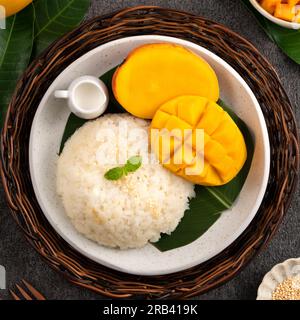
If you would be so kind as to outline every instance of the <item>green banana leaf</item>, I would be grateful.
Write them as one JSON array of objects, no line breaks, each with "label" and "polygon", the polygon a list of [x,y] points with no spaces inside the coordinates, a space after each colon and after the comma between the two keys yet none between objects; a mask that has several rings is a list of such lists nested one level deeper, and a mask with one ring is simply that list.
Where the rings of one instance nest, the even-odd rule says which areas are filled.
[{"label": "green banana leaf", "polygon": [[33,44],[34,26],[34,13],[33,6],[29,5],[26,9],[15,15],[10,17],[6,20],[6,29],[0,30],[0,127],[2,127],[9,102],[18,80],[26,68],[30,59]]},{"label": "green banana leaf", "polygon": [[38,55],[54,41],[67,32],[70,31],[81,22],[90,4],[90,0],[37,0],[33,2],[36,14],[35,25],[35,36],[33,58],[37,57]]},{"label": "green banana leaf", "polygon": [[252,12],[271,40],[275,42],[282,50],[288,56],[297,63],[300,64],[300,30],[294,30],[285,28],[278,25],[270,21],[261,15],[252,5],[249,0],[242,0],[248,9]]},{"label": "green banana leaf", "polygon": [[[247,148],[247,159],[242,169],[235,178],[224,186],[214,187],[195,186],[196,197],[190,200],[189,207],[180,223],[171,235],[163,234],[160,240],[152,245],[161,251],[166,251],[181,247],[189,244],[201,237],[221,216],[222,212],[230,208],[237,198],[244,184],[251,166],[254,149],[253,139],[245,123],[223,102],[219,101],[219,105],[230,115],[240,129],[244,137]],[[87,120],[80,119],[71,113],[67,122],[64,132],[60,147],[60,154],[62,151],[65,143],[79,127],[81,127]],[[125,111],[114,98],[111,87],[111,81],[115,68],[102,75],[101,80],[105,82],[110,92],[110,103],[106,112],[112,113]]]}]

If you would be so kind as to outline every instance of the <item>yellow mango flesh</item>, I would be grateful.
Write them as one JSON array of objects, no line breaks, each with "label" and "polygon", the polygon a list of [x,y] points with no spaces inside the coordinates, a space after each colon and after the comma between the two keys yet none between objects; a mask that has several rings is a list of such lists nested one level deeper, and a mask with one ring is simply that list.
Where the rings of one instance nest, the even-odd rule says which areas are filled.
[{"label": "yellow mango flesh", "polygon": [[180,95],[200,95],[209,98],[210,100],[217,101],[219,97],[219,88],[217,76],[214,71],[207,62],[197,55],[181,46],[167,43],[158,43],[156,44],[146,44],[132,51],[125,61],[116,71],[113,78],[112,84],[114,96],[124,109],[135,116],[147,119],[152,119],[158,108],[164,103]]},{"label": "yellow mango flesh", "polygon": [[299,5],[300,4],[300,0],[287,0],[287,3],[291,6]]},{"label": "yellow mango flesh", "polygon": [[280,19],[285,20],[291,22],[299,22],[299,17],[300,13],[296,6],[300,4],[300,0],[261,0],[260,5],[267,11],[271,14]]},{"label": "yellow mango flesh", "polygon": [[[5,9],[5,16],[8,17],[20,11],[32,2],[32,0],[0,0],[0,6],[3,6]],[[1,7],[0,9],[1,10]],[[1,14],[0,15],[1,17]],[[0,12],[1,13],[1,11]]]},{"label": "yellow mango flesh", "polygon": [[288,4],[278,4],[276,7],[274,14],[274,16],[280,19],[292,22],[294,20],[296,13],[295,6],[292,6]]},{"label": "yellow mango flesh", "polygon": [[281,0],[262,0],[261,2],[260,0],[260,5],[267,11],[273,15],[275,11],[276,5],[281,3]]},{"label": "yellow mango flesh", "polygon": [[[242,134],[237,126],[230,116],[219,106],[215,102],[199,96],[181,96],[167,102],[160,107],[153,118],[150,128],[150,138],[151,148],[163,166],[178,175],[196,184],[211,186],[216,186],[226,184],[236,176],[243,166],[247,157],[247,151],[244,139]],[[204,144],[202,150],[196,147],[196,135],[198,134],[196,129],[202,129]],[[168,143],[170,132],[175,129],[175,134],[171,134],[172,140]],[[184,132],[191,132],[193,136],[184,135]],[[203,155],[204,162],[201,166],[201,154]],[[192,174],[187,172],[187,169],[193,170]],[[159,131],[158,136],[153,133]],[[177,159],[182,159],[181,163]],[[167,148],[162,147],[167,145]]]}]

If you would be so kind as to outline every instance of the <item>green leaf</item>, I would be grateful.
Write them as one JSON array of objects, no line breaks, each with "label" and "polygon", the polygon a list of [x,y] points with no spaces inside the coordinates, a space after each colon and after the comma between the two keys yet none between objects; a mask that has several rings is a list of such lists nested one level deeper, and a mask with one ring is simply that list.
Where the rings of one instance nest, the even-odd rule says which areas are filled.
[{"label": "green leaf", "polygon": [[29,5],[25,9],[13,16],[9,17],[6,21],[6,29],[0,30],[0,122],[2,127],[4,120],[6,111],[17,82],[19,78],[27,67],[32,52],[34,28],[34,13],[33,6]]},{"label": "green leaf", "polygon": [[104,176],[107,180],[118,180],[124,176],[125,174],[124,167],[115,167],[106,172]]},{"label": "green leaf", "polygon": [[129,173],[133,173],[134,172],[140,168],[142,163],[142,158],[139,156],[134,156],[130,158],[129,158],[124,166],[120,167],[116,167],[111,169],[104,174],[105,178],[109,180],[117,180],[121,178]]},{"label": "green leaf", "polygon": [[36,57],[54,41],[80,24],[84,17],[90,4],[90,0],[37,0],[33,2],[36,14],[35,27],[35,41],[34,50],[32,58]]},{"label": "green leaf", "polygon": [[[77,129],[81,127],[87,120],[79,118],[75,114],[71,113],[68,119],[67,124],[64,131],[60,147],[59,153],[60,155],[66,142],[74,133]],[[67,106],[66,107],[67,109]]]},{"label": "green leaf", "polygon": [[158,242],[152,244],[158,249],[163,252],[184,246],[193,242],[203,235],[220,217],[222,212],[227,209],[221,202],[217,201],[215,197],[205,187],[195,186],[196,197],[190,200],[190,208],[185,213],[181,221],[175,230],[169,235],[163,234]]},{"label": "green leaf", "polygon": [[124,169],[126,173],[130,172],[134,172],[140,168],[142,164],[142,157],[138,156],[134,156],[130,158],[129,158],[127,162],[124,167]]},{"label": "green leaf", "polygon": [[297,63],[300,64],[300,30],[294,30],[285,28],[278,25],[274,23],[267,19],[258,12],[252,5],[249,0],[242,0],[247,7],[254,15],[269,37],[273,41],[280,47],[285,54],[286,54]]},{"label": "green leaf", "polygon": [[189,207],[181,221],[175,230],[169,235],[163,234],[160,240],[152,245],[161,251],[166,251],[181,247],[189,244],[201,237],[220,217],[222,212],[231,207],[237,198],[244,184],[251,166],[254,149],[253,139],[246,124],[223,102],[219,101],[218,103],[233,119],[243,134],[247,148],[247,159],[242,169],[236,177],[224,186],[213,187],[195,186],[196,197],[191,199]]}]

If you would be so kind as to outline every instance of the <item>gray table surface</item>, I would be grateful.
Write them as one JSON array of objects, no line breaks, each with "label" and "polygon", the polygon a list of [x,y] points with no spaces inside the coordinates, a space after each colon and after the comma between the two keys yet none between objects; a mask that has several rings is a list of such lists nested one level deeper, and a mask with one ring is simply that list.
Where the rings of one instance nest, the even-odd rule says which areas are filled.
[{"label": "gray table surface", "polygon": [[[224,24],[249,40],[267,57],[276,69],[293,104],[298,122],[300,121],[299,105],[300,91],[300,67],[287,58],[268,38],[239,0],[196,0],[140,1],[119,0],[113,1],[93,0],[87,16],[89,18],[123,8],[136,5],[156,5],[183,10],[212,19]],[[50,268],[26,241],[21,231],[14,222],[7,207],[3,190],[1,185],[0,190],[0,264],[6,268],[7,276],[7,289],[11,288],[24,277],[45,294],[48,299],[101,299],[102,297],[87,290],[74,286]],[[265,273],[269,271],[274,265],[289,258],[300,256],[300,195],[298,186],[291,207],[288,211],[280,228],[268,247],[255,258],[241,273],[228,283],[196,299],[255,299],[258,287]],[[8,290],[0,290],[0,299],[10,299]]]}]

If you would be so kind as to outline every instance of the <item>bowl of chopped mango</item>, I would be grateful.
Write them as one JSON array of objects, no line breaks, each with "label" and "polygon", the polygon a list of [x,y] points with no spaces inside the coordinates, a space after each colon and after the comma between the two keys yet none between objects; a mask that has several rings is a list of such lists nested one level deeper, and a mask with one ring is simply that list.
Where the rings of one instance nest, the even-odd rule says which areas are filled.
[{"label": "bowl of chopped mango", "polygon": [[250,0],[251,4],[265,17],[269,20],[278,25],[287,28],[296,30],[300,29],[300,0]]}]

